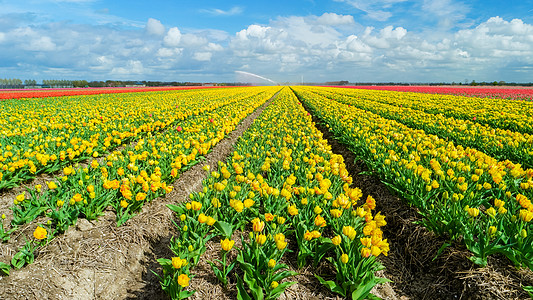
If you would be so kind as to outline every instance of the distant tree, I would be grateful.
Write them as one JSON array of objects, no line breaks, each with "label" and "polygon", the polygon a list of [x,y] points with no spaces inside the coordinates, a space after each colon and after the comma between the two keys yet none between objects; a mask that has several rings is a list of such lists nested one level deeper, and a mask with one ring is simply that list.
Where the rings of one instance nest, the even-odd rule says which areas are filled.
[{"label": "distant tree", "polygon": [[75,87],[84,87],[88,86],[89,83],[85,80],[74,80],[76,81],[72,81],[72,85]]},{"label": "distant tree", "polygon": [[36,86],[37,82],[36,84],[36,80],[29,79],[25,79],[27,80],[24,80],[24,85],[27,86]]},{"label": "distant tree", "polygon": [[91,87],[105,87],[106,85],[106,83],[102,81],[92,81],[88,83],[88,86]]},{"label": "distant tree", "polygon": [[19,79],[13,78],[3,78],[5,79],[0,79],[0,88],[22,88],[23,86],[23,81]]}]

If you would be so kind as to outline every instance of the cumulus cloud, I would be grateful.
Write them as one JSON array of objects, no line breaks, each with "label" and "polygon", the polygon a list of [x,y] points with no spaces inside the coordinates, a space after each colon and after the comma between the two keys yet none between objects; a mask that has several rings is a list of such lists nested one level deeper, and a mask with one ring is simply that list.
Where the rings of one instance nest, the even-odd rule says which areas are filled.
[{"label": "cumulus cloud", "polygon": [[171,27],[164,38],[164,41],[166,45],[171,47],[175,47],[179,46],[181,39],[182,35],[180,31],[177,27]]},{"label": "cumulus cloud", "polygon": [[208,43],[208,41],[206,38],[193,34],[185,34],[181,36],[181,43],[183,47],[194,48],[196,48],[204,45]]},{"label": "cumulus cloud", "polygon": [[254,38],[264,38],[266,34],[266,32],[272,27],[268,27],[257,25],[251,25],[246,29],[244,29],[238,32],[237,33],[236,35],[239,39],[244,40],[248,40],[248,37]]},{"label": "cumulus cloud", "polygon": [[198,61],[207,61],[211,60],[212,54],[213,53],[207,52],[196,52],[195,54],[194,52],[193,59],[194,59]]},{"label": "cumulus cloud", "polygon": [[339,15],[335,13],[324,13],[324,14],[317,18],[317,23],[323,25],[333,26],[344,25],[351,25],[355,24],[355,22],[353,16],[349,15]]},{"label": "cumulus cloud", "polygon": [[277,27],[281,29],[285,34],[284,37],[288,37],[296,43],[311,45],[319,45],[323,46],[333,44],[341,35],[339,31],[333,26],[322,25],[316,23],[314,18],[310,17],[293,17],[280,18],[272,23]]},{"label": "cumulus cloud", "polygon": [[206,46],[205,49],[211,51],[223,51],[224,49],[220,44],[216,44],[216,43],[209,42]]},{"label": "cumulus cloud", "polygon": [[373,52],[371,47],[356,36],[355,35],[351,35],[346,38],[345,45],[344,47],[348,50],[360,53],[369,53]]},{"label": "cumulus cloud", "polygon": [[94,72],[101,72],[107,70],[111,70],[113,66],[113,59],[114,58],[103,55],[95,57],[91,60],[89,69]]},{"label": "cumulus cloud", "polygon": [[30,41],[29,45],[28,50],[35,51],[52,51],[56,49],[56,44],[52,41],[50,37],[46,36],[42,36],[37,38]]},{"label": "cumulus cloud", "polygon": [[162,35],[165,33],[165,26],[158,20],[151,18],[149,18],[145,27],[145,31],[146,30],[148,34],[161,36]]},{"label": "cumulus cloud", "polygon": [[110,73],[113,75],[128,75],[133,74],[137,75],[144,74],[144,68],[142,62],[138,60],[128,60],[125,66],[121,66],[113,68]]},{"label": "cumulus cloud", "polygon": [[472,54],[476,53],[481,57],[486,58],[507,60],[520,59],[527,60],[533,58],[533,25],[529,25],[518,19],[514,19],[510,21],[506,21],[499,17],[492,17],[487,21],[479,25],[473,29],[461,30],[455,34],[455,40],[458,46]]},{"label": "cumulus cloud", "polygon": [[156,55],[159,57],[163,58],[174,57],[180,54],[181,53],[181,49],[177,48],[159,48]]}]

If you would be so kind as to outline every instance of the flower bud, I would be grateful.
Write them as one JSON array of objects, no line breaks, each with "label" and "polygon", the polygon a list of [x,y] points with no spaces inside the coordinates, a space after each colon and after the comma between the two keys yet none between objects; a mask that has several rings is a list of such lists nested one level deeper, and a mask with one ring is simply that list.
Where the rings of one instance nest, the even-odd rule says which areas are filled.
[{"label": "flower bud", "polygon": [[348,255],[344,253],[344,254],[341,255],[341,262],[345,264],[347,263],[349,259]]},{"label": "flower bud", "polygon": [[497,228],[494,226],[490,226],[488,232],[490,236],[491,234],[491,236],[495,234],[497,232]]},{"label": "flower bud", "polygon": [[268,266],[271,270],[272,269],[276,266],[276,261],[274,259],[270,259],[268,262]]}]

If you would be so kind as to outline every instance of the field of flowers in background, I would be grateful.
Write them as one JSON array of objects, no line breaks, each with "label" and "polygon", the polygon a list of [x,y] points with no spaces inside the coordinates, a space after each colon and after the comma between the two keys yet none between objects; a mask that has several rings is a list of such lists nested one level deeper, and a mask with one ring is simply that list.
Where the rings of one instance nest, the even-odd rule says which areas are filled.
[{"label": "field of flowers in background", "polygon": [[443,94],[474,97],[487,98],[493,98],[495,99],[500,98],[512,100],[518,100],[533,101],[533,89],[529,88],[515,87],[461,87],[453,86],[455,87],[437,86],[351,86],[348,88],[383,90],[407,92],[425,93],[432,94]]},{"label": "field of flowers in background", "polygon": [[55,97],[81,95],[93,95],[104,94],[125,93],[173,90],[181,90],[203,88],[207,88],[205,87],[190,86],[192,87],[136,87],[132,88],[124,87],[102,88],[86,88],[52,89],[48,88],[44,89],[9,89],[0,91],[0,100],[11,99],[32,98]]}]

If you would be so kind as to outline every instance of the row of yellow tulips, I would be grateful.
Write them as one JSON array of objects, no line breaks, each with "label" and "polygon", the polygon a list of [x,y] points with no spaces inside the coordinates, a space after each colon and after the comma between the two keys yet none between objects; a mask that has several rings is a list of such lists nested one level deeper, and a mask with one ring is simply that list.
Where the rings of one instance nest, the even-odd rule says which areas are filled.
[{"label": "row of yellow tulips", "polygon": [[431,114],[423,111],[401,106],[383,103],[378,100],[371,99],[370,95],[363,102],[345,94],[346,89],[335,89],[329,88],[309,87],[308,90],[316,93],[330,99],[346,104],[352,105],[361,109],[370,111],[388,119],[393,119],[412,128],[421,129],[428,133],[437,135],[442,138],[448,139],[453,141],[457,144],[474,148],[484,152],[499,160],[504,160],[509,159],[516,163],[521,164],[528,168],[533,167],[533,135],[498,128],[494,128],[488,125],[469,120],[459,119],[452,117],[448,117],[441,114]]},{"label": "row of yellow tulips", "polygon": [[[381,213],[374,214],[375,200],[369,195],[362,206],[356,206],[362,195],[361,190],[351,186],[352,180],[345,167],[342,156],[332,153],[331,148],[314,125],[310,116],[303,108],[289,88],[284,88],[270,106],[258,117],[237,142],[233,154],[205,179],[203,192],[193,193],[189,202],[168,206],[178,214],[180,234],[171,241],[170,247],[176,256],[170,259],[158,259],[165,271],[160,278],[163,289],[175,300],[191,296],[194,291],[188,291],[189,279],[194,276],[194,266],[199,262],[209,240],[214,239],[220,242],[220,259],[209,262],[222,285],[226,285],[230,279],[237,283],[238,299],[277,299],[285,288],[294,283],[286,280],[296,273],[283,262],[286,251],[296,251],[296,268],[310,264],[318,265],[327,261],[335,268],[336,274],[315,274],[319,281],[342,296],[363,299],[368,296],[373,286],[385,281],[374,274],[381,266],[375,257],[389,252],[389,246],[380,229],[386,223]],[[227,261],[229,251],[237,251],[237,258],[231,262]],[[240,230],[241,246],[235,249],[235,238]],[[243,272],[242,277],[231,271],[236,264]]]},{"label": "row of yellow tulips", "polygon": [[471,120],[479,123],[486,124],[494,128],[508,129],[519,132],[533,134],[533,103],[526,101],[518,101],[503,99],[494,99],[446,95],[388,91],[356,89],[344,89],[344,94],[355,98],[359,101],[371,100],[393,105],[398,106],[407,107],[433,114],[441,114],[458,119]]},{"label": "row of yellow tulips", "polygon": [[532,233],[533,205],[530,200],[533,196],[533,169],[525,170],[509,161],[499,161],[477,150],[461,146],[422,131],[410,128],[400,123],[352,106],[333,101],[301,88],[294,88],[299,98],[330,126],[335,135],[349,146],[385,183],[418,208],[423,217],[423,223],[429,228],[440,234],[447,234],[453,239],[462,239],[473,254],[472,260],[481,265],[486,264],[488,255],[495,253],[504,254],[516,264],[533,268],[533,240]]},{"label": "row of yellow tulips", "polygon": [[[210,110],[190,117],[178,122],[163,132],[149,133],[135,144],[127,145],[122,151],[115,151],[101,161],[93,159],[87,167],[74,165],[63,168],[63,174],[55,180],[48,182],[46,186],[36,186],[21,194],[14,200],[12,225],[14,226],[32,221],[38,216],[45,216],[49,221],[42,227],[48,231],[43,243],[47,242],[54,236],[65,231],[68,227],[76,223],[78,218],[96,219],[109,206],[114,207],[119,225],[131,218],[145,203],[158,196],[166,194],[172,190],[171,183],[185,170],[202,160],[203,156],[240,122],[245,117],[274,94],[275,88],[244,88],[240,90],[249,97],[219,98],[219,102],[214,101],[210,106]],[[33,257],[31,249],[36,245],[30,241],[20,253],[26,253],[24,257],[16,256],[12,262],[13,266],[18,268],[30,261],[27,256]],[[222,95],[227,91],[233,94],[233,90],[217,90]],[[201,93],[196,101],[202,102]]]},{"label": "row of yellow tulips", "polygon": [[112,94],[34,99],[13,99],[0,102],[0,186],[0,190],[14,187],[40,173],[52,173],[71,163],[100,155],[115,148],[124,143],[128,143],[150,132],[159,131],[177,122],[193,115],[198,115],[223,99],[229,100],[244,95],[242,89],[230,89],[221,94],[213,90],[181,91]]}]

